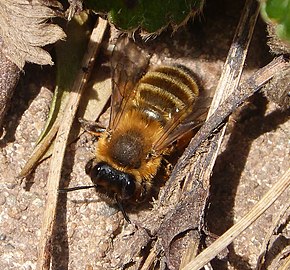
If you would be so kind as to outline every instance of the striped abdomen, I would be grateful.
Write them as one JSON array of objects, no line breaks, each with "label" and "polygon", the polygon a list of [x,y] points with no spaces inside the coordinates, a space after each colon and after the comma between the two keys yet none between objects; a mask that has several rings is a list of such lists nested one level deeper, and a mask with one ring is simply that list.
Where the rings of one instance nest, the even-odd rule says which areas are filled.
[{"label": "striped abdomen", "polygon": [[136,95],[133,101],[134,106],[140,111],[145,114],[146,117],[159,121],[163,125],[175,115],[178,112],[185,108],[191,110],[194,102],[199,93],[198,87],[192,75],[187,69],[181,66],[160,66],[146,73],[139,82],[136,91]]}]

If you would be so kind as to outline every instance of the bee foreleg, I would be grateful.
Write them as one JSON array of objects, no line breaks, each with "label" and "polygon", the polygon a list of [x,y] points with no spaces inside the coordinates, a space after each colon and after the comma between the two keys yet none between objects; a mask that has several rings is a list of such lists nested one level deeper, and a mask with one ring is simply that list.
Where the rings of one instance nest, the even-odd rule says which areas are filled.
[{"label": "bee foreleg", "polygon": [[95,136],[100,136],[106,129],[98,123],[93,121],[86,120],[82,118],[78,118],[79,123],[80,123],[82,128],[87,132]]},{"label": "bee foreleg", "polygon": [[168,174],[168,177],[171,173],[173,169],[173,166],[171,162],[164,157],[163,156],[162,162],[164,163],[165,167],[165,172],[167,176]]}]

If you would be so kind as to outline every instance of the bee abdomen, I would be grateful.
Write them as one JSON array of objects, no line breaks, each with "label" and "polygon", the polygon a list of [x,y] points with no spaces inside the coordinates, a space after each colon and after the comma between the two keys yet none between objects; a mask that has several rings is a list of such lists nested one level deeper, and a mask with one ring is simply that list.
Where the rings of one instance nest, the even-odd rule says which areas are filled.
[{"label": "bee abdomen", "polygon": [[146,73],[141,79],[137,88],[136,101],[136,106],[146,114],[150,118],[156,119],[163,124],[176,113],[184,108],[191,108],[199,92],[196,82],[193,77],[185,68],[176,66],[160,66],[155,69]]}]

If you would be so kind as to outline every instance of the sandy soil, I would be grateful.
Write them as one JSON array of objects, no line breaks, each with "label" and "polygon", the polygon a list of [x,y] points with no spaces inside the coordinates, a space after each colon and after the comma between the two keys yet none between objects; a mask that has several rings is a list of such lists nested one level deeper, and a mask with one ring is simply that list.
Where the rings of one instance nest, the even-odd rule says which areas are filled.
[{"label": "sandy soil", "polygon": [[[24,189],[23,184],[16,178],[32,150],[45,122],[51,101],[55,71],[53,67],[42,67],[27,65],[7,116],[4,135],[0,141],[0,269],[22,269],[28,270],[36,268],[37,252],[42,216],[46,198],[46,181],[48,173],[49,159],[41,163],[29,180],[29,188]],[[261,94],[257,94],[244,108],[239,115],[230,119],[230,124],[217,161],[211,181],[211,205],[207,219],[208,226],[213,234],[220,235],[250,210],[269,188],[279,179],[289,166],[289,137],[290,131],[289,112],[281,112],[274,103],[268,102]],[[119,269],[122,264],[113,252],[115,239],[128,237],[132,231],[132,227],[124,221],[122,215],[117,208],[104,202],[93,190],[85,190],[61,195],[58,210],[56,238],[54,240],[54,269]],[[237,24],[243,0],[234,4],[226,0],[227,8],[219,2],[208,1],[204,14],[199,20],[176,33],[172,38],[169,33],[154,41],[156,62],[166,60],[183,63],[199,74],[205,89],[214,91]],[[250,227],[230,246],[228,259],[214,262],[214,269],[254,269],[264,238],[276,215],[289,199],[289,192],[284,194],[262,217]],[[90,134],[82,134],[79,139],[68,147],[63,175],[63,181],[70,181],[70,186],[91,184],[84,171],[85,164],[92,156],[94,145]],[[266,36],[264,23],[258,21],[243,77],[247,76],[270,61],[271,57],[265,44]],[[140,211],[129,214],[132,220],[140,220],[151,208],[146,208]],[[289,244],[289,238],[284,241]]]}]

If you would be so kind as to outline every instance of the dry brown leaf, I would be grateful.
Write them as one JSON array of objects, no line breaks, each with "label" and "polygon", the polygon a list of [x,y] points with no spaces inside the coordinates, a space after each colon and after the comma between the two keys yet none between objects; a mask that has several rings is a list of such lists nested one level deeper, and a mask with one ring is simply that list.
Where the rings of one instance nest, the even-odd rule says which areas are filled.
[{"label": "dry brown leaf", "polygon": [[43,46],[54,43],[59,40],[65,38],[65,34],[59,26],[45,22],[49,19],[56,16],[56,12],[40,0],[0,0],[0,36],[2,37],[4,45],[3,48],[3,52],[6,56],[9,59],[21,69],[22,69],[26,61],[42,65],[53,64],[50,54],[42,49]]}]

